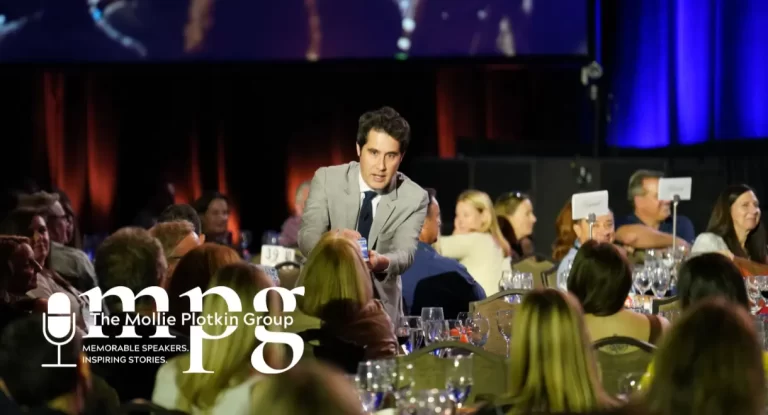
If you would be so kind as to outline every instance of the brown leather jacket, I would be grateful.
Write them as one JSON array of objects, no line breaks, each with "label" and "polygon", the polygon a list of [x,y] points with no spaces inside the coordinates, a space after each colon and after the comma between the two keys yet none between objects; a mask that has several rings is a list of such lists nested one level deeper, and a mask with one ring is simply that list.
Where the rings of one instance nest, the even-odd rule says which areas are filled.
[{"label": "brown leather jacket", "polygon": [[325,318],[325,328],[331,330],[338,338],[365,348],[364,359],[378,359],[396,357],[398,349],[398,343],[394,331],[393,325],[381,302],[373,299],[355,313],[348,313],[345,319],[340,313],[333,313],[334,317]]}]

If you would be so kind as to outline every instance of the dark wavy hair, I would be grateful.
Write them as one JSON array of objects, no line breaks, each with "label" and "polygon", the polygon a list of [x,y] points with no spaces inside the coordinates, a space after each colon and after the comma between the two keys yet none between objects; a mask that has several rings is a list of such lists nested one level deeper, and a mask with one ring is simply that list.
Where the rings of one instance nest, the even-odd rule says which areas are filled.
[{"label": "dark wavy hair", "polygon": [[744,184],[730,185],[719,195],[716,201],[707,227],[707,231],[722,237],[731,252],[736,256],[749,259],[756,262],[765,263],[768,258],[768,252],[765,228],[761,219],[758,223],[757,227],[749,233],[745,242],[745,250],[741,246],[735,232],[733,220],[731,212],[731,207],[740,196],[746,192],[755,191],[750,187]]},{"label": "dark wavy hair", "polygon": [[743,277],[738,269],[731,260],[719,253],[706,253],[694,257],[684,262],[680,268],[678,276],[678,298],[680,299],[682,308],[685,309],[703,299],[710,297],[724,297],[730,301],[749,309],[749,301]]},{"label": "dark wavy hair", "polygon": [[572,292],[580,301],[586,314],[592,314],[598,316],[610,316],[620,311],[623,307],[632,285],[632,270],[628,261],[612,243],[599,243],[591,239],[581,246],[573,262],[567,283],[568,291]]},{"label": "dark wavy hair", "polygon": [[405,153],[409,145],[410,139],[410,127],[408,122],[396,111],[390,107],[384,107],[377,110],[366,112],[359,119],[359,123],[357,135],[357,144],[362,148],[367,142],[368,133],[372,130],[384,132],[396,140],[400,146],[400,154]]}]

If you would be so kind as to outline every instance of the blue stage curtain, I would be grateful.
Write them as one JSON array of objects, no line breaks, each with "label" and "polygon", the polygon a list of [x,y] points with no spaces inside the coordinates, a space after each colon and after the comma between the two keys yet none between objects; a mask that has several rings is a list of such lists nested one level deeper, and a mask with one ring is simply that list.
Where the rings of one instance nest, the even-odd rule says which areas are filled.
[{"label": "blue stage curtain", "polygon": [[768,23],[768,0],[623,0],[619,3],[616,39],[615,61],[610,80],[613,99],[611,106],[611,122],[607,129],[608,144],[615,147],[656,148],[674,144],[689,145],[714,140],[768,138]]}]

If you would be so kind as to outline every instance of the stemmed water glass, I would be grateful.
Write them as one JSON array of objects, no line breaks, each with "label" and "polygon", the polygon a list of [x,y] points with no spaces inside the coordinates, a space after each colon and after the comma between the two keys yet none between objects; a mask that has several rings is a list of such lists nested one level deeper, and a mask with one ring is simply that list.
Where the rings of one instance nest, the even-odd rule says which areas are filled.
[{"label": "stemmed water glass", "polygon": [[651,289],[653,293],[655,298],[663,298],[669,289],[670,283],[670,274],[669,270],[662,265],[656,267],[651,270]]},{"label": "stemmed water glass", "polygon": [[504,338],[506,343],[506,357],[509,358],[510,348],[510,342],[512,331],[512,326],[514,313],[513,310],[500,310],[496,312],[497,324],[498,329],[501,334]]},{"label": "stemmed water glass", "polygon": [[459,408],[460,408],[470,395],[473,383],[473,360],[471,355],[469,356],[458,356],[453,358],[446,377],[446,389],[451,393]]},{"label": "stemmed water glass", "polygon": [[652,281],[649,274],[651,270],[642,266],[636,266],[633,271],[633,285],[636,291],[637,295],[644,295],[651,287]]},{"label": "stemmed water glass", "polygon": [[567,283],[568,279],[572,266],[572,261],[568,261],[566,267],[558,272],[557,277],[557,287],[563,291],[567,291]]},{"label": "stemmed water glass", "polygon": [[455,341],[459,342],[464,332],[464,323],[462,320],[454,319],[445,320],[447,327],[447,332],[444,333],[444,338],[441,340],[450,341]]},{"label": "stemmed water glass", "polygon": [[407,336],[403,344],[407,355],[420,348],[423,342],[424,334],[424,328],[422,318],[418,316],[404,316],[399,318],[399,322],[397,329],[397,333],[398,339]]},{"label": "stemmed water glass", "polygon": [[465,325],[469,342],[473,345],[482,348],[487,342],[490,331],[490,323],[488,319],[476,313],[475,317],[468,318]]},{"label": "stemmed water glass", "polygon": [[365,410],[371,412],[380,409],[383,404],[387,394],[391,392],[393,388],[393,382],[392,369],[390,364],[382,363],[384,361],[369,361],[361,362],[358,366],[357,383],[363,405]]},{"label": "stemmed water glass", "polygon": [[444,320],[444,313],[442,307],[422,307],[421,318],[424,323],[431,320]]},{"label": "stemmed water glass", "polygon": [[424,322],[424,335],[425,341],[427,345],[444,340],[447,338],[449,331],[449,326],[448,321],[444,320],[429,320]]}]

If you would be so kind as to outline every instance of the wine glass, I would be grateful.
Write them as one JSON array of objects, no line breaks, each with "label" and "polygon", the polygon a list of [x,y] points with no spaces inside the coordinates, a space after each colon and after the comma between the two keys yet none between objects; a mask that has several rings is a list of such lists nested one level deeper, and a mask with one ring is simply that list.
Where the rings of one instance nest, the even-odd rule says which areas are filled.
[{"label": "wine glass", "polygon": [[444,320],[444,313],[442,307],[422,307],[421,318],[423,322],[431,320]]},{"label": "wine glass", "polygon": [[503,290],[512,289],[513,285],[513,280],[515,271],[511,270],[503,270],[501,275],[500,284],[499,283],[501,290]]},{"label": "wine glass", "polygon": [[464,331],[464,326],[463,321],[456,319],[450,319],[445,321],[447,325],[447,330],[445,338],[442,340],[449,341],[461,341],[461,338]]},{"label": "wine glass", "polygon": [[519,289],[528,290],[532,290],[534,282],[533,275],[532,273],[519,273]]},{"label": "wine glass", "polygon": [[369,361],[359,363],[358,368],[358,388],[367,393],[361,394],[366,411],[374,411],[380,409],[386,396],[392,389],[393,380],[390,365],[381,364],[381,361]]},{"label": "wine glass", "polygon": [[395,382],[396,390],[396,399],[401,399],[408,394],[409,394],[415,384],[414,371],[414,367],[412,363],[400,362],[397,367],[397,377]]},{"label": "wine glass", "polygon": [[446,377],[446,388],[452,395],[459,408],[461,408],[471,393],[473,382],[473,360],[471,355],[469,356],[458,356],[453,358]]},{"label": "wine glass", "polygon": [[557,287],[563,291],[567,291],[567,283],[568,279],[572,266],[573,261],[568,261],[566,266],[558,272],[557,277]]},{"label": "wine glass", "polygon": [[669,270],[662,266],[658,266],[652,269],[652,274],[651,289],[653,293],[655,298],[663,298],[669,289],[670,281],[670,275]]},{"label": "wine glass", "polygon": [[470,316],[470,313],[468,312],[459,312],[457,316],[457,320],[463,321],[463,322],[467,320]]},{"label": "wine glass", "polygon": [[636,266],[633,271],[633,285],[638,295],[644,295],[650,288],[652,282],[650,276],[650,270],[643,266]]},{"label": "wine glass", "polygon": [[398,319],[399,323],[396,329],[396,332],[399,340],[405,349],[406,353],[409,354],[421,347],[423,340],[423,322],[420,316],[403,316]]},{"label": "wine glass", "polygon": [[744,280],[747,293],[752,303],[751,312],[755,315],[760,309],[759,302],[762,297],[761,291],[757,280],[755,276],[747,276]]},{"label": "wine glass", "polygon": [[488,319],[479,315],[475,315],[475,316],[467,320],[466,325],[468,339],[472,345],[482,348],[487,342],[490,331],[490,323]]},{"label": "wine glass", "polygon": [[509,358],[510,348],[510,342],[512,331],[512,325],[514,313],[513,310],[498,310],[496,314],[498,330],[504,338],[506,342],[506,357]]},{"label": "wine glass", "polygon": [[424,322],[424,330],[425,340],[427,344],[431,344],[446,339],[449,332],[448,326],[448,322],[445,320],[429,320]]}]

